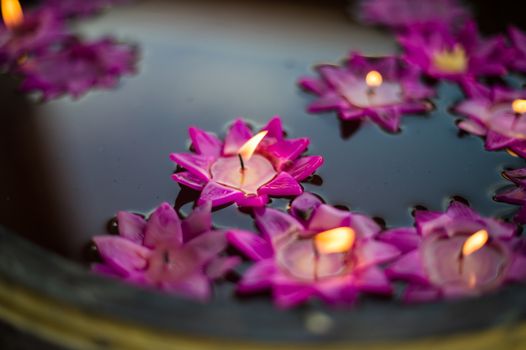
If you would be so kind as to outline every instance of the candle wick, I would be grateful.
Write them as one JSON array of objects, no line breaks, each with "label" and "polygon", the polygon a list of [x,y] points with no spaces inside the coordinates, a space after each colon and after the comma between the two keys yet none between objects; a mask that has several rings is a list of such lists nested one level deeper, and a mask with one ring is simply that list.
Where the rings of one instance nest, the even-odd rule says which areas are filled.
[{"label": "candle wick", "polygon": [[241,154],[238,154],[239,161],[240,163],[241,171],[244,172],[245,170],[245,165]]},{"label": "candle wick", "polygon": [[313,240],[314,258],[314,272],[313,270],[314,276],[314,280],[317,281],[318,279],[319,272],[319,268],[318,266],[319,264],[320,254],[316,247],[314,240]]},{"label": "candle wick", "polygon": [[367,96],[370,97],[374,96],[376,92],[374,87],[368,87],[366,91]]},{"label": "candle wick", "polygon": [[459,260],[459,274],[462,275],[463,273],[463,267],[464,255],[461,250],[458,260]]}]

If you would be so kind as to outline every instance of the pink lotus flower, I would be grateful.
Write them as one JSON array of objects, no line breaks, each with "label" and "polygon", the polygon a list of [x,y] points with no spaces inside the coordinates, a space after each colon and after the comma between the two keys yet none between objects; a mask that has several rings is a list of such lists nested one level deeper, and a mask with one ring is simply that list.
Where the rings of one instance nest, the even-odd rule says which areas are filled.
[{"label": "pink lotus flower", "polygon": [[401,253],[394,246],[376,240],[381,230],[374,221],[363,215],[340,210],[325,204],[312,194],[306,193],[293,200],[289,214],[271,208],[258,208],[255,213],[255,221],[262,235],[240,230],[230,230],[227,234],[228,241],[255,264],[246,271],[237,288],[238,292],[245,294],[271,290],[276,304],[280,307],[287,308],[303,303],[315,296],[331,304],[346,304],[354,302],[360,292],[389,295],[392,291],[390,283],[378,265],[396,258]]},{"label": "pink lotus flower", "polygon": [[514,188],[498,194],[494,198],[498,201],[503,202],[511,204],[520,205],[521,207],[515,218],[516,221],[522,224],[526,223],[526,168],[519,169],[511,170],[503,173],[504,177],[513,182],[517,186]]},{"label": "pink lotus flower", "polygon": [[240,262],[239,257],[229,257],[218,255],[226,248],[227,244],[224,231],[212,230],[211,206],[209,202],[197,207],[185,220],[180,220],[174,209],[168,203],[163,203],[153,212],[147,221],[138,215],[126,212],[119,212],[117,216],[119,232],[119,236],[97,236],[93,238],[104,263],[92,265],[94,271],[143,286],[149,286],[202,301],[208,300],[211,296],[211,281],[221,277]]},{"label": "pink lotus flower", "polygon": [[398,40],[404,49],[407,60],[420,67],[429,76],[439,79],[447,79],[461,82],[466,79],[482,76],[501,76],[507,73],[506,66],[513,52],[508,48],[504,37],[499,35],[485,39],[480,39],[475,22],[470,21],[456,34],[447,24],[441,23],[430,24],[423,26],[413,26],[404,33],[398,36]]},{"label": "pink lotus flower", "polygon": [[467,206],[459,202],[452,202],[445,213],[428,211],[417,211],[415,216],[416,228],[404,228],[388,231],[381,236],[383,241],[396,245],[404,254],[385,271],[390,278],[407,280],[411,284],[406,288],[404,299],[408,302],[418,302],[435,300],[441,298],[454,298],[479,295],[496,289],[509,281],[518,281],[526,279],[526,255],[513,253],[519,243],[515,226],[490,218],[481,217]]},{"label": "pink lotus flower", "polygon": [[70,94],[74,97],[78,98],[92,88],[112,88],[116,86],[121,76],[135,72],[138,55],[136,48],[126,44],[118,43],[108,37],[94,42],[88,43],[72,40],[62,47],[55,50],[50,50],[37,56],[28,58],[19,68],[19,72],[24,77],[21,87],[22,91],[27,92],[39,91],[44,99],[48,100],[66,94]]},{"label": "pink lotus flower", "polygon": [[91,16],[113,6],[128,2],[131,0],[88,0],[90,1],[82,0],[45,0],[42,7],[51,9],[62,18],[83,17]]},{"label": "pink lotus flower", "polygon": [[0,26],[0,64],[14,65],[21,59],[27,55],[31,56],[39,53],[51,46],[58,44],[70,36],[63,23],[52,11],[46,10],[30,12],[25,15],[24,20],[20,25],[13,29],[9,29],[4,26]]},{"label": "pink lotus flower", "polygon": [[469,11],[459,4],[458,0],[435,0],[431,1],[413,0],[362,0],[360,8],[360,17],[364,22],[372,24],[378,24],[397,29],[404,29],[414,25],[436,23],[446,23],[451,26],[470,17]]},{"label": "pink lotus flower", "polygon": [[509,65],[511,69],[524,73],[526,73],[526,34],[519,29],[515,27],[509,27],[509,34],[513,47],[513,57],[509,61]]},{"label": "pink lotus flower", "polygon": [[349,60],[342,66],[323,65],[316,68],[322,78],[313,78],[307,77],[300,79],[299,84],[306,90],[315,94],[320,97],[308,106],[308,112],[320,112],[334,110],[338,112],[341,119],[346,120],[360,120],[368,118],[390,132],[398,131],[402,114],[422,113],[432,109],[431,103],[425,100],[434,94],[433,90],[421,83],[419,72],[413,66],[409,65],[402,59],[395,57],[369,58],[356,54],[352,54]]},{"label": "pink lotus flower", "polygon": [[189,128],[189,133],[195,154],[173,153],[170,158],[184,170],[173,175],[173,179],[181,184],[201,192],[198,204],[210,200],[214,207],[236,202],[239,206],[257,207],[266,205],[269,196],[296,196],[302,193],[304,188],[298,183],[311,175],[323,162],[323,158],[319,156],[300,156],[309,146],[309,138],[289,139],[284,139],[281,119],[277,116],[270,120],[263,130],[267,132],[266,136],[261,141],[249,161],[245,161],[245,171],[242,170],[239,153],[244,144],[252,137],[252,132],[246,123],[240,119],[236,120],[231,126],[223,142],[215,135],[194,127]]},{"label": "pink lotus flower", "polygon": [[470,97],[458,105],[455,109],[455,111],[468,117],[458,124],[459,128],[469,133],[480,136],[485,137],[485,148],[490,151],[504,149],[508,149],[521,157],[526,158],[526,122],[521,114],[514,111],[514,102],[526,98],[526,91],[517,91],[506,88],[496,87],[490,88],[479,84],[473,81],[467,81],[463,83],[466,94]]}]

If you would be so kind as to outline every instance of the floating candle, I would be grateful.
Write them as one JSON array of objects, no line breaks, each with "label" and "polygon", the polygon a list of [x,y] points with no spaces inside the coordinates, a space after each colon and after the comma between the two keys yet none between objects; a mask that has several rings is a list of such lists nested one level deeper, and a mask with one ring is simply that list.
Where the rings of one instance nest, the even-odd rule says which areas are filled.
[{"label": "floating candle", "polygon": [[119,236],[97,236],[93,239],[104,263],[92,265],[94,271],[136,284],[154,287],[169,292],[200,300],[208,300],[211,295],[211,281],[220,277],[240,263],[240,258],[221,255],[227,244],[223,231],[212,230],[211,206],[209,202],[197,207],[185,220],[180,220],[177,214],[169,204],[163,203],[146,220],[136,214],[121,212],[117,215]]},{"label": "floating candle", "polygon": [[322,79],[310,78],[301,78],[299,84],[306,89],[320,97],[307,108],[311,112],[318,112],[336,109],[343,120],[358,120],[369,118],[382,127],[391,132],[399,130],[401,115],[407,113],[420,113],[428,111],[433,107],[427,99],[433,95],[433,90],[421,83],[419,71],[409,65],[402,59],[393,57],[371,58],[353,54],[343,67],[325,65],[316,67]]},{"label": "floating candle", "polygon": [[241,206],[264,206],[268,201],[268,196],[295,196],[301,194],[303,190],[299,182],[311,175],[323,162],[322,156],[301,156],[308,146],[309,140],[305,138],[297,139],[284,139],[280,117],[273,117],[258,135],[253,136],[247,124],[241,120],[235,121],[229,130],[224,142],[212,134],[193,127],[189,129],[193,147],[197,154],[172,154],[170,159],[186,170],[174,174],[173,179],[178,182],[193,189],[201,191],[199,202],[210,200],[216,206],[234,202]]},{"label": "floating candle", "polygon": [[485,39],[479,37],[477,26],[474,21],[468,21],[461,30],[455,31],[446,23],[437,22],[422,26],[415,26],[408,28],[405,32],[398,36],[398,40],[404,49],[407,60],[420,67],[428,75],[434,78],[447,79],[459,82],[481,76],[501,76],[507,73],[506,67],[513,53],[508,46],[504,37],[500,35]]},{"label": "floating candle", "polygon": [[454,110],[468,118],[461,121],[458,125],[464,131],[477,135],[485,137],[485,147],[489,150],[509,149],[515,154],[521,157],[526,157],[526,120],[522,117],[526,110],[526,90],[511,90],[507,88],[497,87],[490,88],[472,81],[470,82],[464,82],[463,86],[469,98],[459,104]]},{"label": "floating candle", "polygon": [[425,301],[444,297],[449,298],[476,295],[493,290],[507,282],[525,277],[526,273],[520,270],[524,268],[526,261],[522,255],[514,253],[514,246],[518,239],[515,226],[490,218],[482,217],[460,202],[453,202],[445,213],[421,211],[415,213],[416,229],[408,228],[405,234],[397,237],[387,232],[384,241],[392,243],[402,248],[405,254],[387,269],[388,276],[410,281],[411,285],[406,289],[405,297],[406,301]]},{"label": "floating candle", "polygon": [[239,293],[251,293],[271,289],[277,305],[284,308],[292,307],[306,301],[312,297],[318,297],[331,304],[352,303],[360,292],[390,294],[392,289],[382,270],[377,266],[397,257],[401,252],[390,244],[379,242],[377,238],[381,230],[377,224],[366,216],[337,209],[323,203],[316,196],[306,193],[292,201],[289,214],[274,209],[262,208],[256,211],[256,223],[262,235],[239,230],[229,230],[226,237],[230,243],[255,263],[244,275],[238,286]]}]

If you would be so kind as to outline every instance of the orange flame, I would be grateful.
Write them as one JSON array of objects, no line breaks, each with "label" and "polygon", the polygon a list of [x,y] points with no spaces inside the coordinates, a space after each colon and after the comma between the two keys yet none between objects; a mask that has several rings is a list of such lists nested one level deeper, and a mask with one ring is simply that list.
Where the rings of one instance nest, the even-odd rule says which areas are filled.
[{"label": "orange flame", "polygon": [[512,108],[515,113],[521,114],[526,113],[526,100],[524,99],[517,99],[512,102]]},{"label": "orange flame", "polygon": [[316,235],[314,239],[315,245],[318,252],[322,254],[338,253],[342,253],[348,251],[353,246],[355,239],[356,234],[354,230],[348,227],[339,227],[330,230],[324,231]]},{"label": "orange flame", "polygon": [[4,23],[7,28],[11,29],[15,28],[20,25],[23,21],[23,12],[20,4],[18,0],[1,0],[1,10]]},{"label": "orange flame", "polygon": [[251,158],[258,146],[266,135],[267,135],[268,131],[264,130],[255,135],[242,145],[238,152],[238,153],[242,158],[244,161],[248,161]]},{"label": "orange flame", "polygon": [[488,232],[483,229],[476,232],[469,237],[468,238],[463,245],[462,250],[462,255],[467,256],[479,250],[485,245],[489,238]]},{"label": "orange flame", "polygon": [[367,85],[367,86],[373,88],[379,87],[383,82],[383,77],[378,71],[374,70],[367,73],[365,80]]}]

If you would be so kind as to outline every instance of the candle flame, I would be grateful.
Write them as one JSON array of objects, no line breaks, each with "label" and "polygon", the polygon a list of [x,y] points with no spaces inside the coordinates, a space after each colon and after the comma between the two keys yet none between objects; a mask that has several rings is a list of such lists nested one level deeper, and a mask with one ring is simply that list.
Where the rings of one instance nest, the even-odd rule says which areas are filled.
[{"label": "candle flame", "polygon": [[462,250],[462,255],[467,256],[479,250],[485,245],[489,238],[488,232],[483,229],[476,232],[469,237],[468,238],[463,245]]},{"label": "candle flame", "polygon": [[375,88],[379,87],[383,82],[383,78],[381,74],[378,71],[374,70],[367,73],[365,80],[368,87]]},{"label": "candle flame", "polygon": [[342,253],[347,251],[351,248],[354,243],[356,234],[354,230],[348,227],[339,227],[330,230],[324,231],[316,235],[314,239],[316,249],[320,254]]},{"label": "candle flame", "polygon": [[521,114],[526,113],[526,99],[517,99],[512,102],[512,108],[515,113]]},{"label": "candle flame", "polygon": [[23,21],[23,12],[19,0],[1,0],[1,10],[4,23],[7,28],[11,29],[15,28],[20,25]]},{"label": "candle flame", "polygon": [[242,157],[243,161],[247,161],[251,158],[258,146],[266,135],[267,135],[268,131],[264,130],[255,135],[242,145],[238,152],[238,154]]}]

